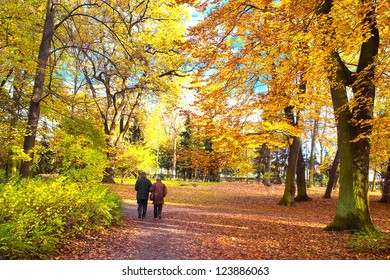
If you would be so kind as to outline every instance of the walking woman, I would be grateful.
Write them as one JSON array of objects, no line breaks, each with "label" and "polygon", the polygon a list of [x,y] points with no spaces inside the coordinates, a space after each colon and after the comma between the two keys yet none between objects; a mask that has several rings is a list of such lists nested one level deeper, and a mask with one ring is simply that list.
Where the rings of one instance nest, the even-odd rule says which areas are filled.
[{"label": "walking woman", "polygon": [[157,219],[161,219],[161,215],[162,209],[164,202],[164,198],[167,194],[167,187],[161,182],[161,178],[157,176],[156,182],[151,186],[150,190],[154,195],[153,203],[154,205],[154,218]]}]

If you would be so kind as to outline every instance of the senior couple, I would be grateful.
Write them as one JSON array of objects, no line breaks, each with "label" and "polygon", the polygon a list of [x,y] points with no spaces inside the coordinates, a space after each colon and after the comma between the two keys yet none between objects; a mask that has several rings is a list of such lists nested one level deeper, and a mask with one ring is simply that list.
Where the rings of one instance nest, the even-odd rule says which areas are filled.
[{"label": "senior couple", "polygon": [[146,173],[142,171],[141,176],[137,181],[136,180],[135,189],[137,193],[136,197],[138,205],[138,219],[145,219],[146,217],[147,208],[149,193],[150,192],[154,194],[153,202],[154,206],[154,219],[161,219],[162,207],[164,203],[164,198],[167,194],[167,189],[165,185],[161,182],[161,178],[157,176],[156,183],[152,184],[150,180],[146,177]]}]

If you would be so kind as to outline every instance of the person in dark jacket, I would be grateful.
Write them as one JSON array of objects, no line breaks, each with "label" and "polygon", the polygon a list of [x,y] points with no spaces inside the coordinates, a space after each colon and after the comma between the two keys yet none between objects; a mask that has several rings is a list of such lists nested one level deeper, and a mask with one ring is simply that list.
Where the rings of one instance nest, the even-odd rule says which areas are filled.
[{"label": "person in dark jacket", "polygon": [[137,193],[136,196],[138,207],[138,218],[141,219],[141,216],[144,220],[146,218],[147,206],[148,202],[149,190],[151,188],[152,184],[150,180],[146,178],[146,173],[142,171],[141,176],[141,177],[137,180],[135,185],[135,189]]},{"label": "person in dark jacket", "polygon": [[164,198],[167,194],[167,187],[161,182],[161,178],[159,177],[155,180],[158,181],[151,186],[150,191],[154,193],[154,197],[153,201],[154,207],[154,218],[157,219],[161,219],[161,215],[162,209],[164,202]]}]

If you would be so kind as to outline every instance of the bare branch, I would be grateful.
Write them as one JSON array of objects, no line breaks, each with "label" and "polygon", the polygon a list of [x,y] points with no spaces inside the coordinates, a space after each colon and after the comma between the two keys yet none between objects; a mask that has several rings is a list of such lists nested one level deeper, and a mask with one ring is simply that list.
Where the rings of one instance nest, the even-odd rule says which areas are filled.
[{"label": "bare branch", "polygon": [[166,76],[170,76],[185,77],[189,75],[185,75],[177,73],[177,71],[175,70],[171,70],[169,71],[164,73],[158,76],[160,78]]}]

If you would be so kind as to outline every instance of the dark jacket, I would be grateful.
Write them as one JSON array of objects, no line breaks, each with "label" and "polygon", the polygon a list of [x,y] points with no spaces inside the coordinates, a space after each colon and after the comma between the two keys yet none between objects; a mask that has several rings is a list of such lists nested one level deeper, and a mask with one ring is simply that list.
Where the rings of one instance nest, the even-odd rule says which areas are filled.
[{"label": "dark jacket", "polygon": [[135,189],[137,192],[136,199],[148,199],[149,191],[149,189],[152,185],[150,180],[145,177],[142,177],[137,180],[135,185]]},{"label": "dark jacket", "polygon": [[164,198],[167,194],[167,190],[166,185],[159,181],[152,185],[152,186],[150,189],[151,192],[154,192],[154,197],[153,204],[164,204]]}]

